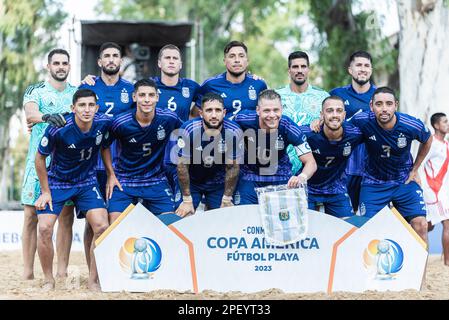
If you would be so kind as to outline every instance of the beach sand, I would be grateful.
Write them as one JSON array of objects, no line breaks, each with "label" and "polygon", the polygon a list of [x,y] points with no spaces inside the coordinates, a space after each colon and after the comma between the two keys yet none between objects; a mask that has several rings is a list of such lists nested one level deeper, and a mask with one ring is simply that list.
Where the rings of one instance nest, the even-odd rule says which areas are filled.
[{"label": "beach sand", "polygon": [[126,292],[112,293],[92,292],[87,289],[87,278],[88,272],[83,253],[79,252],[72,252],[69,265],[69,277],[65,279],[57,279],[56,290],[46,291],[41,288],[43,278],[37,254],[35,268],[35,279],[26,281],[21,279],[22,269],[22,257],[20,251],[0,252],[0,299],[19,299],[32,300],[36,299],[53,300],[138,300],[175,300],[179,299],[194,300],[213,299],[226,300],[230,299],[245,300],[273,299],[292,300],[301,300],[305,299],[312,300],[361,300],[372,299],[376,300],[429,299],[449,299],[449,267],[444,266],[440,256],[430,256],[427,268],[426,282],[421,291],[409,290],[398,292],[383,292],[369,291],[362,293],[336,292],[331,295],[324,293],[285,293],[278,289],[272,289],[254,293],[231,292],[223,293],[211,291],[204,291],[198,294],[190,292],[179,292],[171,290],[159,290],[148,293],[134,293]]}]

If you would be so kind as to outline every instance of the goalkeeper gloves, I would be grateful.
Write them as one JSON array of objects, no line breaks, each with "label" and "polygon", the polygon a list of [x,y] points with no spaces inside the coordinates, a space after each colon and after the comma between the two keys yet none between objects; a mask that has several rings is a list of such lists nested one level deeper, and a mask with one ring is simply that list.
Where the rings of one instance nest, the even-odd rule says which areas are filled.
[{"label": "goalkeeper gloves", "polygon": [[47,123],[53,126],[57,127],[61,127],[65,126],[66,122],[64,116],[68,114],[68,112],[66,112],[64,113],[45,114],[42,116],[42,120]]}]

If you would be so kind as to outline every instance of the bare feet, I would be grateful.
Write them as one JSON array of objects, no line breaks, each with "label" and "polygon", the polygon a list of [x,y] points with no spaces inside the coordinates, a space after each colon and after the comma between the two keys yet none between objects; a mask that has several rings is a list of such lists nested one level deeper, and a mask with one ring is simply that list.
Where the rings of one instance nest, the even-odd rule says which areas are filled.
[{"label": "bare feet", "polygon": [[34,279],[34,275],[35,274],[31,273],[24,272],[23,276],[22,277],[23,280],[32,280]]},{"label": "bare feet", "polygon": [[89,290],[96,292],[101,292],[101,288],[99,283],[98,282],[94,282],[92,283],[88,283],[88,286]]},{"label": "bare feet", "polygon": [[56,274],[56,278],[60,279],[64,279],[68,277],[68,273],[66,272],[64,273],[60,273],[62,274],[58,273]]},{"label": "bare feet", "polygon": [[42,288],[45,292],[46,291],[54,290],[55,288],[55,281],[53,280],[45,280],[44,285],[43,283]]}]

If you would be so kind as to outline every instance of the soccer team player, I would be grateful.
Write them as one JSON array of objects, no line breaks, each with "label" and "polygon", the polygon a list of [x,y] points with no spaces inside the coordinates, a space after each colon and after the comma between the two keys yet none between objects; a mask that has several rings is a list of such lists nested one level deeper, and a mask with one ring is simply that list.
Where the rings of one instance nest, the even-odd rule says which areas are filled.
[{"label": "soccer team player", "polygon": [[315,210],[319,210],[319,205],[323,204],[325,213],[341,218],[348,218],[355,215],[351,205],[346,184],[346,175],[345,171],[347,163],[354,149],[363,142],[363,136],[360,129],[349,123],[345,122],[346,115],[344,102],[339,96],[330,96],[323,101],[321,115],[323,119],[323,124],[318,133],[313,131],[308,124],[300,127],[306,136],[310,147],[317,163],[317,170],[313,176],[309,179],[307,184],[309,209]]},{"label": "soccer team player", "polygon": [[[85,89],[79,89],[73,96],[72,113],[64,116],[67,125],[60,128],[51,126],[47,128],[40,142],[36,159],[36,171],[39,178],[41,189],[41,194],[35,203],[38,217],[38,252],[45,279],[44,289],[54,289],[55,285],[52,267],[54,257],[52,238],[54,225],[60,214],[65,203],[69,200],[73,201],[79,212],[85,212],[86,218],[92,229],[94,234],[92,245],[90,249],[90,263],[88,285],[91,290],[99,289],[98,278],[93,250],[95,241],[109,226],[105,202],[100,192],[95,173],[95,168],[100,150],[109,148],[111,120],[106,116],[96,113],[98,107],[95,92]],[[46,159],[49,155],[53,156],[47,172]]]},{"label": "soccer team player", "polygon": [[[207,80],[200,86],[192,80],[179,77],[182,64],[180,48],[170,44],[163,47],[158,56],[159,77],[138,80],[134,85],[121,78],[119,74],[122,59],[120,46],[110,41],[100,47],[98,62],[102,74],[98,77],[87,76],[77,91],[65,82],[70,66],[68,53],[56,50],[49,58],[50,82],[28,88],[24,101],[29,126],[37,129],[41,121],[51,124],[39,138],[36,132],[35,143],[30,143],[29,157],[33,157],[32,145],[39,145],[35,163],[38,180],[33,188],[37,196],[26,206],[25,217],[32,219],[36,209],[39,234],[38,251],[45,277],[45,288],[52,289],[55,285],[52,268],[53,246],[51,239],[54,225],[59,216],[73,218],[73,203],[79,218],[86,218],[85,246],[89,272],[88,287],[94,290],[100,289],[93,253],[94,241],[132,203],[142,202],[154,215],[175,213],[181,218],[194,214],[200,202],[205,202],[207,210],[235,205],[258,204],[256,188],[272,185],[287,185],[290,189],[308,184],[309,209],[316,209],[322,203],[326,213],[342,218],[352,217],[355,211],[348,195],[352,185],[346,181],[364,172],[360,196],[359,212],[370,218],[391,202],[423,239],[427,240],[426,210],[417,172],[432,144],[430,132],[420,120],[397,111],[398,104],[394,91],[386,87],[376,88],[370,81],[372,72],[371,57],[367,52],[360,51],[351,55],[348,70],[353,79],[350,85],[327,92],[308,83],[309,60],[306,53],[298,51],[292,53],[288,60],[290,84],[278,90],[267,89],[266,82],[248,73],[248,50],[244,42],[232,41],[223,49],[226,72]],[[412,140],[418,140],[421,144],[415,162],[410,153]],[[321,116],[322,124],[314,132],[308,124]],[[24,277],[31,278],[30,259],[25,259]],[[41,90],[47,90],[53,101],[42,101]],[[68,258],[68,257],[58,269],[58,275],[66,273]],[[68,101],[73,96],[70,114],[64,114]],[[364,142],[367,150],[352,156]],[[67,238],[72,224],[61,232]],[[72,90],[63,96],[60,91]]]},{"label": "soccer team player", "polygon": [[[174,202],[172,190],[167,181],[163,167],[163,159],[167,143],[173,130],[178,129],[182,123],[178,116],[173,112],[167,109],[156,108],[159,96],[155,82],[149,79],[140,79],[134,85],[133,99],[136,104],[136,109],[127,112],[114,119],[111,129],[111,133],[119,145],[118,161],[115,166],[115,174],[117,178],[108,180],[107,187],[107,197],[109,204],[108,208],[111,223],[116,220],[123,211],[132,203],[136,204],[140,200],[155,215],[174,212]],[[116,180],[120,183],[117,186]]]},{"label": "soccer team player", "polygon": [[207,209],[216,209],[221,207],[232,206],[232,198],[239,176],[239,166],[243,152],[242,131],[237,124],[225,118],[225,111],[222,97],[213,93],[206,93],[202,98],[200,113],[201,117],[185,122],[178,133],[177,146],[180,150],[177,164],[178,178],[182,193],[183,200],[176,212],[181,217],[194,213],[204,195]]},{"label": "soccer team player", "polygon": [[[375,90],[370,104],[372,111],[368,112],[362,112],[354,116],[350,121],[362,131],[368,155],[361,187],[359,211],[366,217],[370,218],[391,202],[398,211],[407,221],[421,238],[427,242],[427,234],[426,207],[424,202],[422,189],[419,185],[418,169],[426,156],[432,144],[431,133],[421,120],[406,114],[397,111],[398,103],[394,91],[387,87],[380,87]],[[413,140],[420,142],[418,153],[414,162],[410,151]]]},{"label": "soccer team player", "polygon": [[[70,71],[70,57],[68,52],[62,49],[54,49],[48,53],[47,64],[48,80],[30,86],[26,89],[23,100],[24,109],[28,127],[31,129],[31,133],[22,188],[21,201],[24,206],[24,221],[22,235],[22,246],[24,266],[23,279],[29,280],[34,278],[34,260],[37,247],[37,219],[35,205],[34,205],[40,194],[40,184],[35,168],[35,158],[38,146],[46,128],[50,124],[57,127],[66,125],[63,113],[70,111],[70,107],[76,88],[66,81]],[[73,203],[69,202],[64,207],[60,215],[56,240],[56,245],[58,266],[57,277],[66,277],[72,240],[73,210]],[[46,162],[49,164],[50,156]]]},{"label": "soccer team player", "polygon": [[[257,204],[258,200],[255,188],[264,187],[270,185],[279,185],[286,184],[290,187],[296,187],[307,182],[316,170],[316,165],[305,135],[293,121],[282,113],[281,97],[277,92],[271,89],[266,89],[259,94],[256,112],[237,115],[235,122],[240,126],[244,133],[245,153],[244,163],[241,168],[241,175],[235,196],[235,204]],[[287,145],[292,145],[298,157],[304,165],[302,172],[298,175],[292,175],[291,165],[287,152]]]},{"label": "soccer team player", "polygon": [[241,112],[251,111],[255,111],[259,93],[267,88],[265,81],[254,76],[248,72],[249,59],[248,54],[248,50],[246,46],[243,42],[235,41],[231,41],[224,47],[224,60],[226,72],[205,80],[200,89],[198,98],[196,102],[199,107],[201,104],[201,98],[205,93],[210,92],[217,93],[223,98],[226,111],[226,118],[234,119],[237,114]]},{"label": "soccer team player", "polygon": [[[330,95],[335,95],[341,97],[344,101],[346,112],[346,119],[349,120],[356,114],[370,111],[370,102],[376,87],[371,81],[372,71],[372,57],[367,51],[358,51],[351,54],[349,61],[348,72],[352,79],[351,84],[341,87],[335,88],[330,91]],[[346,171],[348,177],[347,181],[348,185],[348,191],[354,211],[358,210],[361,184],[364,169],[366,154],[364,143],[358,147],[354,151],[349,160]]]}]

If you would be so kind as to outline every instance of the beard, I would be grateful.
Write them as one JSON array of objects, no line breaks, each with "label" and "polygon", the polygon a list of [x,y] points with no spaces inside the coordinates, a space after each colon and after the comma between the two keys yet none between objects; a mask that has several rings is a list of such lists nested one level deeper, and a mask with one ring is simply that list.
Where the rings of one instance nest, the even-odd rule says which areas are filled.
[{"label": "beard", "polygon": [[65,81],[66,80],[68,76],[68,72],[66,73],[62,76],[58,76],[58,74],[53,72],[50,72],[51,77],[55,80],[61,82]]},{"label": "beard", "polygon": [[371,79],[362,80],[358,79],[354,77],[353,76],[353,80],[359,85],[362,86],[371,81],[369,80]]},{"label": "beard", "polygon": [[218,129],[222,126],[223,122],[223,118],[217,125],[212,125],[211,123],[207,121],[203,118],[204,123],[207,128],[210,129]]},{"label": "beard", "polygon": [[229,69],[227,70],[233,77],[237,77],[236,78],[242,75],[242,74],[246,73],[246,70],[244,70],[240,72],[236,72],[230,71]]},{"label": "beard", "polygon": [[117,68],[111,69],[107,69],[106,66],[102,66],[102,70],[105,74],[110,76],[118,74],[120,70],[120,66],[115,67]]},{"label": "beard", "polygon": [[305,78],[303,79],[305,80],[300,80],[292,79],[292,80],[296,85],[301,86],[308,80]]}]

